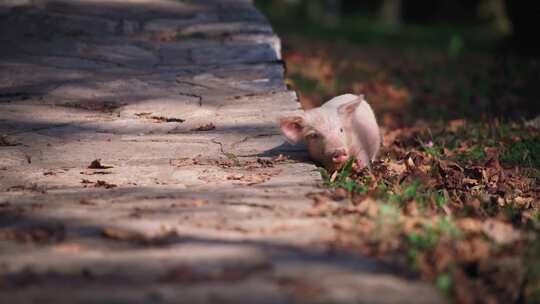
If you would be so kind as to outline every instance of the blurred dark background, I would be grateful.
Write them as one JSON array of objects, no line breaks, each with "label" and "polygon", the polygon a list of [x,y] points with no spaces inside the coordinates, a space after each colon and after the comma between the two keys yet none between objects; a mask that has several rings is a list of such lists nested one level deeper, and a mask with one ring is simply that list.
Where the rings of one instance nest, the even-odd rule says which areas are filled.
[{"label": "blurred dark background", "polygon": [[365,93],[382,118],[382,123],[389,127],[398,127],[422,120],[433,121],[459,118],[521,120],[533,118],[540,113],[540,94],[536,87],[540,74],[538,31],[539,27],[536,23],[540,18],[540,4],[534,1],[488,0],[436,0],[430,1],[400,0],[255,0],[256,4],[268,18],[282,39],[289,84],[300,93],[301,102],[305,108],[315,107],[334,95],[348,92]]}]

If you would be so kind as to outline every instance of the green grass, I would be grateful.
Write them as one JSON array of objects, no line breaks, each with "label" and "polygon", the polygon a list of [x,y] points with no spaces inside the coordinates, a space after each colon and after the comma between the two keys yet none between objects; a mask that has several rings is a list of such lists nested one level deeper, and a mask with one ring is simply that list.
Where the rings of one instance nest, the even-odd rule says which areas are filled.
[{"label": "green grass", "polygon": [[299,91],[308,94],[324,93],[325,89],[320,83],[317,79],[308,78],[301,74],[297,73],[290,75],[290,78],[298,88]]},{"label": "green grass", "polygon": [[449,295],[452,288],[453,283],[450,274],[446,273],[439,274],[436,279],[436,285],[440,291],[441,290],[445,295]]},{"label": "green grass", "polygon": [[352,168],[355,161],[355,158],[350,158],[343,167],[338,171],[336,176],[334,180],[332,180],[332,177],[327,170],[323,168],[319,168],[319,171],[324,182],[325,186],[336,189],[338,188],[342,188],[350,192],[364,193],[367,192],[367,187],[359,184],[354,180],[350,177],[353,172]]},{"label": "green grass", "polygon": [[[406,203],[415,200],[423,210],[428,203],[432,202],[441,209],[449,202],[442,189],[433,189],[423,186],[419,181],[415,181],[409,184],[402,184],[397,187],[391,188],[383,181],[379,181],[374,193],[375,197],[387,202],[396,207],[400,208],[404,207]],[[371,182],[371,176],[363,176],[356,180],[350,177],[353,172],[352,167],[355,160],[351,157],[347,162],[342,169],[337,172],[335,177],[332,181],[332,176],[328,171],[323,168],[319,168],[319,171],[326,187],[335,189],[340,188],[344,189],[349,192],[364,193],[368,193],[368,186]]]},{"label": "green grass", "polygon": [[502,155],[501,160],[507,163],[530,166],[540,167],[540,141],[536,139],[527,139],[512,144],[507,146],[506,152]]},{"label": "green grass", "polygon": [[[426,145],[424,140],[420,138],[417,139],[423,151],[437,158],[454,160],[460,162],[469,160],[476,161],[483,161],[486,157],[485,148],[497,148],[500,154],[500,159],[502,163],[513,165],[536,167],[540,167],[540,138],[536,137],[531,137],[524,128],[516,126],[506,122],[496,121],[493,125],[485,126],[468,122],[466,128],[459,130],[454,137],[434,139],[431,146]],[[441,153],[445,148],[452,152],[456,151],[459,147],[461,143],[468,141],[472,142],[471,146],[465,151],[459,153],[453,157],[447,157]],[[434,138],[430,134],[430,138]]]},{"label": "green grass", "polygon": [[442,190],[438,190],[435,194],[434,199],[436,203],[439,208],[443,208],[448,202],[448,198],[445,196],[443,191]]},{"label": "green grass", "polygon": [[401,189],[397,189],[397,193],[389,194],[389,201],[402,205],[412,199],[416,199],[422,201],[423,201],[423,197],[421,193],[418,192],[418,187],[420,183],[416,181],[409,185],[401,185]]},{"label": "green grass", "polygon": [[371,16],[360,13],[341,16],[335,23],[326,24],[320,20],[312,20],[298,7],[292,5],[279,7],[273,6],[271,2],[264,0],[255,0],[256,4],[272,22],[278,33],[295,33],[310,39],[334,41],[341,40],[364,45],[380,45],[410,48],[410,46],[435,48],[444,50],[451,57],[456,57],[470,49],[492,49],[497,41],[501,38],[500,34],[486,27],[477,27],[450,25],[433,25],[427,26],[404,24],[399,27],[389,26],[381,23]]},{"label": "green grass", "polygon": [[429,188],[423,185],[417,180],[410,184],[402,184],[391,192],[387,190],[380,190],[383,196],[386,194],[386,200],[395,204],[403,208],[409,201],[416,201],[419,205],[421,213],[425,209],[430,202],[433,202],[437,207],[442,208],[448,203],[448,198],[444,195],[444,191],[440,189],[435,189]]},{"label": "green grass", "polygon": [[429,251],[433,250],[442,238],[447,237],[453,239],[461,238],[461,232],[455,225],[451,218],[447,217],[440,220],[435,224],[428,222],[423,224],[419,232],[410,233],[407,237],[409,247],[408,256],[414,262],[419,254],[425,251]]},{"label": "green grass", "polygon": [[204,33],[197,32],[189,33],[183,33],[179,31],[178,31],[175,36],[177,37],[175,38],[179,40],[196,39],[201,39],[208,38],[208,35]]},{"label": "green grass", "polygon": [[[403,173],[387,171],[389,167],[374,165],[369,172],[356,172],[352,169],[354,160],[350,159],[341,170],[331,176],[323,168],[320,172],[329,188],[343,188],[350,192],[364,192],[373,200],[362,200],[366,195],[353,196],[352,203],[365,202],[370,209],[376,203],[376,214],[372,209],[359,215],[371,228],[368,232],[356,231],[364,240],[361,249],[370,248],[367,254],[379,254],[379,250],[394,250],[404,257],[398,263],[405,263],[407,268],[421,273],[432,280],[439,290],[450,297],[456,297],[455,289],[463,288],[461,281],[453,281],[452,276],[455,270],[467,271],[471,262],[460,260],[460,244],[482,244],[489,249],[489,258],[497,258],[505,250],[514,250],[512,257],[519,257],[525,249],[511,249],[502,246],[486,233],[471,232],[462,221],[467,218],[480,225],[485,218],[493,218],[523,229],[532,236],[540,230],[540,213],[537,208],[506,200],[502,206],[495,202],[493,197],[507,199],[485,189],[489,184],[477,170],[498,170],[493,161],[486,162],[487,154],[498,156],[501,162],[514,164],[518,175],[521,170],[537,172],[532,166],[537,166],[540,144],[538,134],[518,123],[494,121],[477,123],[468,122],[461,128],[449,127],[444,124],[433,126],[432,130],[426,129],[419,132],[404,132],[406,136],[398,141],[407,151],[399,155],[398,161],[404,161],[412,150],[423,157],[422,166],[421,170],[428,175],[409,175],[403,180]],[[467,186],[445,189],[438,171],[441,159],[460,157],[456,162],[464,176],[478,181],[478,187]],[[540,293],[540,254],[536,253],[537,260],[531,269],[527,282],[527,299],[533,298]],[[524,186],[509,185],[515,191],[519,189],[524,192],[523,198],[536,195],[529,189],[534,189],[535,182],[526,177]],[[459,198],[454,191],[467,195],[463,206],[458,207]],[[449,250],[451,257],[440,255],[441,250]],[[445,154],[449,150],[454,152],[464,149],[460,154]],[[478,274],[467,274],[473,279],[477,279]],[[518,169],[517,165],[528,167]],[[490,151],[485,148],[496,148]]]},{"label": "green grass", "polygon": [[375,238],[380,237],[385,237],[380,231],[385,231],[385,229],[389,227],[394,228],[400,228],[400,216],[401,212],[399,208],[392,204],[384,202],[380,202],[379,214],[376,216],[375,222],[377,226],[377,232],[374,236]]}]

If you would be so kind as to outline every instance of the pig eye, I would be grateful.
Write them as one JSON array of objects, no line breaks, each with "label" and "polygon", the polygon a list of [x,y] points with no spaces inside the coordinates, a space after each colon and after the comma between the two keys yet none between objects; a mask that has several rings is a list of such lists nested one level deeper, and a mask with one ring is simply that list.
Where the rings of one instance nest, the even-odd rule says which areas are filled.
[{"label": "pig eye", "polygon": [[340,128],[340,132],[343,133],[343,128]]}]

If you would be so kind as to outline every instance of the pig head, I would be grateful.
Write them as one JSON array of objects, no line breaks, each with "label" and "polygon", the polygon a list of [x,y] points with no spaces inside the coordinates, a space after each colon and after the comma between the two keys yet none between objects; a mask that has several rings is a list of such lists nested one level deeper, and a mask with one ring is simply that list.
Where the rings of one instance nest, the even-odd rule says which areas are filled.
[{"label": "pig head", "polygon": [[350,157],[355,157],[358,166],[362,167],[369,166],[371,161],[375,159],[381,143],[380,131],[373,111],[362,95],[345,94],[336,97],[327,102],[320,107],[312,109],[293,115],[281,118],[280,122],[281,130],[287,141],[293,144],[303,141],[306,143],[311,158],[324,166],[327,170],[334,171],[342,167]]}]

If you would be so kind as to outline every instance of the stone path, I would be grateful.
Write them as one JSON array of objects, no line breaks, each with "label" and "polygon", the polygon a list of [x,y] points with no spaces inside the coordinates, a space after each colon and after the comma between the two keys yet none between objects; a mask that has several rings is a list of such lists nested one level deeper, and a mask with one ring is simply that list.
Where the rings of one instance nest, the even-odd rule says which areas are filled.
[{"label": "stone path", "polygon": [[0,187],[0,303],[420,303],[434,303],[442,301],[432,287],[396,276],[387,268],[367,258],[329,250],[324,242],[333,237],[330,220],[305,216],[313,201],[306,194],[319,191],[320,176],[301,149],[284,144],[277,127],[278,116],[297,109],[296,95],[285,87],[280,59],[280,43],[263,16],[246,0],[167,1],[163,0],[5,0],[0,2]]}]

